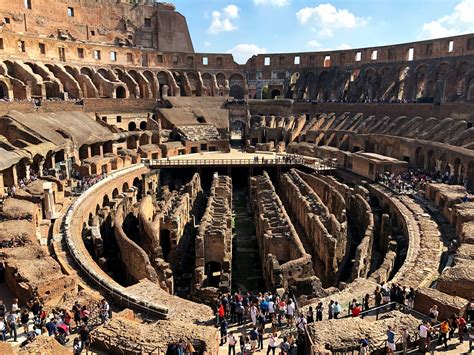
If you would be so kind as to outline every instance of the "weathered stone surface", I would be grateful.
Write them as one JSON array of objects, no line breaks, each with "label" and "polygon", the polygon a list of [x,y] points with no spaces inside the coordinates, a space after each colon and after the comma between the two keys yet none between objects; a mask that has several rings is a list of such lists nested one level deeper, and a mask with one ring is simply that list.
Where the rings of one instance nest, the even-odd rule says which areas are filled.
[{"label": "weathered stone surface", "polygon": [[463,314],[467,306],[468,302],[466,299],[448,294],[440,291],[436,289],[423,287],[417,289],[414,307],[418,311],[428,316],[430,308],[434,305],[438,305],[439,315],[438,320],[443,320],[452,316],[452,314]]},{"label": "weathered stone surface", "polygon": [[469,299],[474,295],[474,260],[467,260],[459,259],[455,266],[447,268],[441,275],[437,283],[437,289],[446,293]]}]

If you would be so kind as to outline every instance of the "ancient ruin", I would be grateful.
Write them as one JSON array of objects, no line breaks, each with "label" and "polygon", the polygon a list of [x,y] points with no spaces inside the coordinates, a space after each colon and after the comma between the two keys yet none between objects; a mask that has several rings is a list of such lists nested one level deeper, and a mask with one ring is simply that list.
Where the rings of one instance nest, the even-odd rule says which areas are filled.
[{"label": "ancient ruin", "polygon": [[[373,353],[382,353],[388,325],[408,329],[414,340],[420,323],[428,318],[432,305],[438,305],[439,319],[467,313],[474,286],[474,34],[370,48],[284,54],[258,54],[240,66],[230,54],[195,53],[185,19],[172,4],[145,0],[70,1],[0,1],[0,180],[0,233],[1,291],[8,308],[15,297],[22,308],[32,306],[37,298],[49,314],[72,308],[76,300],[90,309],[91,349],[105,352],[165,354],[170,343],[191,343],[197,353],[218,354],[228,352],[220,346],[215,312],[223,295],[256,293],[291,296],[299,314],[324,303],[324,321],[299,328],[304,355],[359,350],[359,338],[369,337]],[[2,343],[0,353],[72,353],[72,339],[63,346],[45,333],[19,349],[20,340]],[[413,308],[392,299],[392,306],[372,311],[374,290],[385,285],[417,289]],[[346,312],[354,298],[362,304],[367,294],[371,303],[363,317],[327,319],[328,302],[336,299]],[[112,306],[112,319],[104,320],[99,301],[103,298]],[[281,339],[296,328],[277,333]]]}]

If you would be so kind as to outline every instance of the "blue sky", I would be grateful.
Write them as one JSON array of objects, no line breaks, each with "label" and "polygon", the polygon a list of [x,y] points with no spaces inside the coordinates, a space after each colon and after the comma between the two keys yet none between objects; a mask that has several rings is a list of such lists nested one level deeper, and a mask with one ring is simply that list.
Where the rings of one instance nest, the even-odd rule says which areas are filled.
[{"label": "blue sky", "polygon": [[400,43],[465,33],[474,32],[474,0],[330,0],[324,1],[304,0],[174,0],[177,10],[186,16],[196,52],[221,53],[232,52],[237,62],[244,63],[252,54],[263,53],[317,51],[363,47]]}]

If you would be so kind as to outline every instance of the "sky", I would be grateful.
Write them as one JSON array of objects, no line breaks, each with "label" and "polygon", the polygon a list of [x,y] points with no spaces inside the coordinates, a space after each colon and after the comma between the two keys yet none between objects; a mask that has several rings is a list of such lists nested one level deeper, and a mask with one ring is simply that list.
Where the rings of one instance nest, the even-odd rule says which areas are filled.
[{"label": "sky", "polygon": [[176,9],[186,17],[193,42],[195,51],[203,53],[232,53],[237,62],[243,64],[254,54],[265,53],[281,53],[334,50],[402,43],[474,32],[474,0],[329,0],[325,1],[305,0],[170,0],[176,5]]}]

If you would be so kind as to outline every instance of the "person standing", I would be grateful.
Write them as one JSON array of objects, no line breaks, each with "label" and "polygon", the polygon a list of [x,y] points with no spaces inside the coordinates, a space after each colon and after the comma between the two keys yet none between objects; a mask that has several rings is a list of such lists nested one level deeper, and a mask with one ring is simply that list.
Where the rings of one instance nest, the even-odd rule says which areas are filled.
[{"label": "person standing", "polygon": [[275,351],[277,346],[274,334],[270,334],[269,340],[268,342],[268,346],[266,355],[269,355],[271,351],[272,353],[272,355],[275,355]]},{"label": "person standing", "polygon": [[289,299],[287,305],[286,315],[287,317],[288,327],[290,327],[290,329],[293,325],[293,323],[295,312],[295,306],[291,299]]},{"label": "person standing", "polygon": [[11,312],[8,317],[7,319],[10,332],[10,337],[13,337],[15,343],[17,340],[17,327],[19,315],[18,317],[18,311],[16,312]]},{"label": "person standing", "polygon": [[226,319],[225,318],[221,321],[220,326],[220,339],[221,337],[220,343],[221,347],[227,340],[227,336],[228,324]]},{"label": "person standing", "polygon": [[407,328],[403,328],[402,330],[401,339],[402,337],[403,354],[405,355],[407,354],[408,346],[410,338],[409,332],[408,332]]},{"label": "person standing", "polygon": [[3,342],[6,342],[6,330],[7,330],[5,321],[3,317],[0,317],[0,333]]},{"label": "person standing", "polygon": [[462,315],[457,318],[458,334],[460,344],[461,343],[463,343],[464,339],[464,335],[467,324],[466,320],[464,319]]},{"label": "person standing", "polygon": [[258,310],[254,303],[250,306],[250,316],[253,326],[256,326],[257,322],[257,316]]},{"label": "person standing", "polygon": [[331,300],[328,307],[328,319],[333,319],[334,317],[334,311],[335,305],[334,307],[334,302],[335,301]]},{"label": "person standing", "polygon": [[323,315],[324,307],[322,302],[319,302],[316,308],[316,321],[322,321],[323,317]]},{"label": "person standing", "polygon": [[447,344],[448,338],[448,334],[451,328],[450,327],[448,319],[446,319],[441,323],[439,337],[438,339],[439,343],[443,342],[445,350],[449,349],[448,348]]},{"label": "person standing", "polygon": [[335,301],[334,306],[334,318],[337,319],[338,319],[339,314],[341,313],[342,309],[341,305],[337,302],[339,301]]},{"label": "person standing", "polygon": [[231,354],[235,355],[235,348],[237,340],[236,339],[233,333],[234,332],[230,332],[227,336],[228,346],[228,355],[232,355]]},{"label": "person standing", "polygon": [[387,354],[392,354],[394,353],[396,349],[395,340],[395,332],[393,331],[391,326],[389,325],[386,332],[387,336],[386,346],[387,348]]}]

